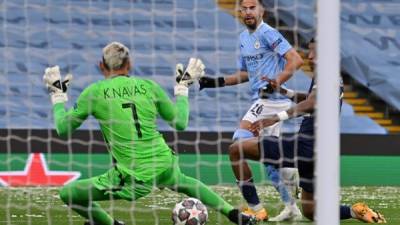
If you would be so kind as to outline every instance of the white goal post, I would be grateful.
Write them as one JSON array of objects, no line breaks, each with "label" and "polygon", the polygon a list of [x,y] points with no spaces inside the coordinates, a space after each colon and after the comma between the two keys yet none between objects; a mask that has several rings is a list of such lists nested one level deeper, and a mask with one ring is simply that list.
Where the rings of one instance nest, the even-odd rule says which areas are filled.
[{"label": "white goal post", "polygon": [[339,85],[340,63],[340,0],[318,0],[317,5],[317,57],[318,61],[317,72],[317,91],[316,154],[316,214],[315,218],[318,225],[339,225],[339,189],[339,168],[340,160],[339,142],[340,138],[339,133],[339,106],[334,102],[339,102]]}]

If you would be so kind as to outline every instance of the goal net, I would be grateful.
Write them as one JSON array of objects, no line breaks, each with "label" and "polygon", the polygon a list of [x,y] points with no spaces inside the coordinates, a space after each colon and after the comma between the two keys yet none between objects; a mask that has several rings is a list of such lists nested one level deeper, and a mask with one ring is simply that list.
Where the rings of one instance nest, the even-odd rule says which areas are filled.
[{"label": "goal net", "polygon": [[[72,108],[79,95],[89,85],[104,78],[98,68],[103,47],[110,42],[118,41],[126,45],[132,52],[131,59],[133,63],[131,75],[156,80],[172,98],[174,84],[175,64],[179,62],[186,63],[190,57],[200,57],[206,66],[206,75],[214,77],[234,73],[237,69],[237,58],[240,52],[238,41],[239,34],[246,28],[237,19],[237,3],[233,0],[125,0],[121,1],[99,0],[2,0],[0,4],[0,100],[0,198],[3,203],[0,207],[0,224],[83,224],[84,219],[63,205],[58,195],[58,188],[79,179],[85,179],[102,174],[112,167],[113,163],[96,120],[90,117],[69,139],[59,138],[55,131],[51,104],[42,80],[44,68],[59,64],[62,75],[72,73],[74,77],[68,92],[69,100],[65,107]],[[252,103],[249,85],[245,84],[225,88],[199,90],[198,83],[190,88],[190,116],[188,128],[183,132],[177,132],[160,119],[158,125],[169,145],[178,153],[182,172],[209,184],[230,203],[236,206],[245,203],[236,185],[228,155],[233,133],[238,127],[240,121]],[[266,7],[265,22],[278,29],[305,58],[307,42],[315,35],[316,2],[307,0],[263,0]],[[110,214],[130,224],[169,224],[172,207],[184,197],[171,191],[156,191],[138,202],[113,201],[100,203]],[[262,202],[268,202],[268,210],[277,215],[283,206],[276,191],[271,187],[263,163],[249,161]],[[306,92],[311,82],[310,76],[311,70],[307,64],[286,83],[289,88]],[[301,119],[293,119],[284,123],[281,133],[294,133],[298,130]],[[210,214],[210,224],[223,224],[228,220],[216,212]]]}]

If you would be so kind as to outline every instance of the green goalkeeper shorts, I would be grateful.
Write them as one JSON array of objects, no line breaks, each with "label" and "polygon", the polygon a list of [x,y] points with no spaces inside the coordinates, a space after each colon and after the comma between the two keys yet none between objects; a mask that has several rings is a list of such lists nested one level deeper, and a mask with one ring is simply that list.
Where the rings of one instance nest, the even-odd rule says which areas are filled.
[{"label": "green goalkeeper shorts", "polygon": [[171,167],[168,168],[163,172],[157,176],[154,177],[154,179],[144,182],[133,177],[124,175],[119,171],[117,166],[110,169],[105,173],[101,175],[91,178],[95,187],[100,190],[105,191],[105,195],[112,195],[116,199],[122,199],[130,201],[138,199],[147,195],[152,192],[154,187],[175,189],[177,185],[185,185],[180,182],[185,175],[181,173],[178,163],[177,157],[173,156]]}]

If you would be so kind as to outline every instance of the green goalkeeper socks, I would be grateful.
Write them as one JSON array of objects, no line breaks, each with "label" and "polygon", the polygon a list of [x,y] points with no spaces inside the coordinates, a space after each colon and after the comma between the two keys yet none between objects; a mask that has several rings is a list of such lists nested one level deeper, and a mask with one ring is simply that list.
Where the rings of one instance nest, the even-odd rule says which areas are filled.
[{"label": "green goalkeeper socks", "polygon": [[168,183],[174,184],[171,189],[175,190],[181,193],[183,193],[191,197],[198,198],[202,203],[219,211],[227,217],[229,213],[234,207],[228,203],[220,196],[203,183],[200,181],[193,178],[180,173],[178,180],[168,180],[167,183],[162,183],[168,186]]}]

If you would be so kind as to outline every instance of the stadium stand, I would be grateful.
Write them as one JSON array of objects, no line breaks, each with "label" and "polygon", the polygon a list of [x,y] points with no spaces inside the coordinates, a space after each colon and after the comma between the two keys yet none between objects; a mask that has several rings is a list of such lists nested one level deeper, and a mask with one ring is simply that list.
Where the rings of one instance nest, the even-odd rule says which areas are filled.
[{"label": "stadium stand", "polygon": [[[200,56],[207,66],[207,73],[211,75],[233,72],[236,68],[237,42],[238,32],[242,29],[234,17],[216,5],[213,0],[191,1],[182,0],[168,1],[88,1],[84,0],[64,1],[59,0],[53,1],[36,0],[24,2],[25,7],[20,7],[19,1],[5,1],[0,9],[0,20],[3,26],[0,36],[0,47],[3,51],[0,55],[0,94],[3,104],[0,105],[0,128],[34,128],[45,129],[52,128],[52,116],[47,94],[42,83],[43,69],[49,65],[59,64],[63,73],[70,72],[75,75],[70,96],[70,107],[81,91],[89,84],[102,78],[96,66],[101,56],[99,50],[109,41],[120,41],[132,49],[135,69],[133,74],[157,80],[172,94],[174,63],[186,61],[190,56]],[[198,131],[231,131],[236,128],[238,119],[250,105],[247,84],[215,90],[193,91],[192,98],[193,103],[189,130]],[[342,133],[386,133],[385,129],[366,117],[355,115],[351,105],[345,103],[342,116]],[[288,85],[295,89],[306,90],[310,79],[300,70],[295,77]],[[298,119],[285,124],[284,132],[292,132],[297,129]],[[97,128],[97,124],[90,120],[82,127],[87,128]],[[396,104],[390,91],[384,93],[390,103]],[[170,130],[166,124],[160,123],[161,129]],[[149,10],[156,10],[156,18]],[[170,10],[177,10],[171,18]],[[192,9],[196,2],[196,10],[194,15]],[[305,24],[310,17],[304,16]],[[303,28],[306,33],[313,29]],[[283,4],[291,1],[278,1]],[[361,60],[353,56],[349,58]],[[108,9],[112,3],[112,10]],[[230,5],[228,0],[225,5]]]}]

